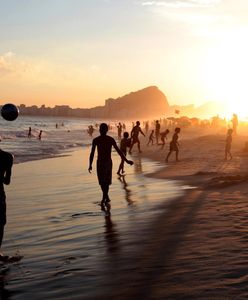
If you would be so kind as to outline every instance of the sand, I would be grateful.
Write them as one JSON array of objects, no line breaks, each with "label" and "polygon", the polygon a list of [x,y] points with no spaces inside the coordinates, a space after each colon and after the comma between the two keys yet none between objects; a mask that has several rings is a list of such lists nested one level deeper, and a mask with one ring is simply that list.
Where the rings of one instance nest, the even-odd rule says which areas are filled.
[{"label": "sand", "polygon": [[[248,299],[248,270],[247,266],[248,254],[248,210],[247,167],[248,155],[242,151],[247,137],[238,136],[234,138],[232,153],[234,159],[230,161],[224,161],[224,135],[211,135],[192,139],[185,139],[181,141],[180,162],[174,162],[175,158],[172,156],[167,166],[151,176],[162,178],[177,179],[195,188],[188,191],[186,196],[179,198],[168,207],[170,208],[152,223],[147,238],[147,243],[142,246],[136,257],[129,258],[126,264],[133,266],[126,277],[120,268],[117,272],[116,287],[122,283],[121,288],[113,288],[110,299]],[[144,154],[163,163],[166,151],[158,151],[156,145],[148,149],[144,148]]]},{"label": "sand", "polygon": [[[184,196],[179,197],[173,201],[160,203],[159,212],[155,218],[148,219],[149,225],[145,232],[140,232],[138,227],[131,228],[136,237],[132,242],[132,247],[122,248],[123,236],[117,234],[120,221],[112,213],[112,219],[105,217],[105,237],[109,247],[106,256],[104,238],[94,245],[95,251],[102,253],[101,270],[95,270],[102,279],[97,281],[97,286],[94,286],[95,274],[88,274],[93,280],[84,281],[84,275],[87,271],[87,264],[82,271],[85,259],[92,253],[83,253],[79,258],[75,254],[74,249],[67,245],[67,255],[60,253],[51,256],[58,272],[51,276],[58,276],[58,281],[49,285],[49,278],[38,278],[33,285],[33,289],[39,291],[40,285],[48,284],[46,299],[53,299],[52,289],[60,288],[61,273],[63,277],[63,285],[70,283],[64,299],[248,299],[248,269],[246,265],[248,258],[248,214],[247,167],[248,155],[242,150],[247,137],[241,136],[234,138],[232,151],[234,160],[224,161],[224,135],[208,135],[192,139],[181,134],[180,162],[176,162],[173,153],[168,164],[163,163],[168,148],[161,150],[157,146],[149,147],[143,146],[141,157],[148,157],[166,166],[155,173],[147,176],[165,180],[178,180],[182,185],[190,187]],[[79,218],[76,225],[62,210],[57,219],[52,219],[49,212],[48,221],[55,222],[55,234],[49,231],[49,238],[52,246],[59,245],[65,237],[72,241],[78,241],[85,243],[80,231],[84,229]],[[80,181],[79,174],[73,174],[70,168],[70,181],[72,188],[70,192],[77,196],[76,203],[80,206]],[[25,193],[25,180],[30,177],[37,162],[28,164],[28,170],[23,178],[23,193]],[[51,159],[52,167],[58,179],[62,178],[62,174],[54,170],[63,162],[59,158],[56,165]],[[64,232],[63,226],[69,226],[69,231],[79,225],[77,232],[71,236]],[[35,237],[35,231],[31,231],[31,239],[41,242],[44,237]],[[69,271],[60,267],[59,262],[63,265],[70,264],[74,267]],[[41,263],[46,256],[38,251]],[[30,242],[30,232],[23,238]],[[63,190],[58,193],[58,198],[63,196]],[[32,254],[28,252],[24,255],[32,258]],[[66,166],[60,168],[68,173]],[[41,168],[41,181],[44,175]],[[74,159],[74,168],[78,164]],[[42,208],[42,201],[37,204]],[[36,178],[35,185],[40,184]],[[76,180],[77,186],[71,184]],[[30,294],[23,293],[24,298]],[[82,277],[81,287],[78,285]],[[12,243],[10,239],[6,246]],[[69,209],[70,203],[65,207]],[[64,225],[60,223],[61,217]],[[135,155],[136,148],[132,151]],[[70,162],[68,157],[67,167]],[[48,160],[45,165],[50,165]],[[17,289],[22,287],[17,285]]]}]

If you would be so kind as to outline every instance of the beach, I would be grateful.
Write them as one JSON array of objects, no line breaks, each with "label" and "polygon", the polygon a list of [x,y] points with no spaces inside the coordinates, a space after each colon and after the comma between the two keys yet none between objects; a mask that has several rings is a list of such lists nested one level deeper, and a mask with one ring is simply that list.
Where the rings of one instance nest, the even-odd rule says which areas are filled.
[{"label": "beach", "polygon": [[[19,263],[6,265],[1,273],[1,292],[5,299],[25,299],[29,298],[42,299],[247,299],[247,270],[246,266],[248,241],[247,236],[247,180],[246,176],[247,156],[243,151],[245,136],[235,137],[233,143],[233,161],[224,161],[224,146],[225,134],[216,134],[182,138],[180,145],[180,162],[175,163],[173,153],[168,164],[163,163],[168,149],[160,150],[158,146],[147,147],[143,145],[143,154],[137,155],[135,147],[131,157],[135,163],[133,167],[126,166],[125,182],[113,174],[113,183],[110,190],[111,204],[111,215],[106,214],[100,210],[99,203],[101,196],[95,173],[87,174],[89,147],[71,152],[66,156],[21,163],[14,166],[12,184],[7,187],[8,219],[3,247],[12,255],[17,251],[23,258]],[[119,159],[114,152],[113,158],[117,169]]]},{"label": "beach", "polygon": [[[111,298],[114,299],[241,299],[247,299],[247,266],[246,268],[248,242],[247,237],[247,155],[242,151],[247,137],[236,137],[233,147],[234,158],[230,161],[224,161],[223,146],[223,135],[211,135],[198,138],[184,140],[181,144],[181,161],[177,163],[173,162],[173,157],[167,167],[152,175],[157,178],[172,178],[186,183],[195,188],[172,203],[163,215],[162,215],[151,225],[147,243],[139,253],[138,257],[131,259],[130,265],[136,265],[136,271],[131,270],[128,280],[124,276],[119,282],[129,282]],[[152,149],[146,154],[154,159],[158,160],[162,163],[164,158]]]}]

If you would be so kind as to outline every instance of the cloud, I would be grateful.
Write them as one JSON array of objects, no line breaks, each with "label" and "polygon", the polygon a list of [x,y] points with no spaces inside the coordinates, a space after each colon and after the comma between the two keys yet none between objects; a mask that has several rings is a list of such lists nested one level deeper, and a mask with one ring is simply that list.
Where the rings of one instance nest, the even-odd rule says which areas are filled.
[{"label": "cloud", "polygon": [[0,56],[0,76],[4,76],[11,73],[15,72],[15,68],[13,63],[13,59],[15,55],[14,53],[9,51]]},{"label": "cloud", "polygon": [[169,8],[205,8],[214,6],[219,3],[220,3],[221,0],[162,0],[158,1],[142,1],[141,5],[142,4],[144,6],[161,6]]}]

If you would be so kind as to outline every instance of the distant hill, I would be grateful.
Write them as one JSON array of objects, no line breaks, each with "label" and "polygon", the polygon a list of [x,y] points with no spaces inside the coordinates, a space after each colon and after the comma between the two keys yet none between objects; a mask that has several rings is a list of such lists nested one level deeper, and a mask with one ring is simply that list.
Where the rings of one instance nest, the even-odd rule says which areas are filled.
[{"label": "distant hill", "polygon": [[28,107],[23,104],[19,105],[20,113],[24,115],[38,115],[51,116],[74,117],[94,118],[109,119],[130,119],[135,120],[139,118],[149,118],[162,116],[168,113],[169,109],[169,105],[166,96],[155,86],[151,86],[141,90],[119,97],[115,99],[111,98],[105,100],[105,105],[87,109],[81,108],[72,109],[67,105],[57,105],[53,108],[47,107],[43,104],[40,108],[35,105]]},{"label": "distant hill", "polygon": [[111,98],[106,100],[104,108],[105,116],[111,118],[122,118],[126,119],[131,118],[143,118],[163,115],[167,113],[169,109],[169,105],[166,96],[155,86],[151,86],[135,92],[132,92],[116,99]]}]

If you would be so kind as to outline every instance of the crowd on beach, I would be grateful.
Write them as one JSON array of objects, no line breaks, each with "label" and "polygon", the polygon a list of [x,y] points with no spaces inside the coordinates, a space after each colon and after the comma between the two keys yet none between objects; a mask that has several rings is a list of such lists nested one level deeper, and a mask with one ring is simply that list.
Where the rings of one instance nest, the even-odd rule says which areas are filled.
[{"label": "crowd on beach", "polygon": [[[195,118],[190,119],[186,117],[180,118],[171,118],[156,120],[151,123],[148,121],[143,121],[143,131],[141,127],[140,121],[132,122],[132,128],[130,134],[126,130],[126,125],[120,122],[116,125],[117,131],[117,137],[119,141],[119,148],[115,140],[115,139],[107,135],[108,130],[112,128],[105,123],[100,124],[99,129],[101,135],[93,139],[92,143],[92,147],[89,160],[89,171],[91,174],[95,150],[97,149],[98,154],[97,161],[97,171],[98,181],[102,191],[102,197],[101,206],[102,210],[110,210],[110,199],[108,194],[109,188],[112,182],[112,171],[111,148],[113,147],[121,157],[121,161],[117,173],[121,177],[125,172],[124,167],[124,163],[132,165],[133,161],[126,158],[127,153],[132,154],[133,147],[137,144],[138,152],[142,153],[140,140],[139,137],[141,133],[146,139],[148,135],[147,146],[160,145],[163,150],[169,134],[174,128],[170,142],[168,144],[168,152],[164,159],[167,164],[172,153],[175,152],[176,162],[179,162],[179,151],[180,147],[179,140],[179,135],[181,131],[181,128],[192,124],[196,126],[217,128],[223,124],[227,125],[226,121],[216,116],[210,121],[200,121],[199,119]],[[231,128],[228,128],[225,143],[224,155],[225,160],[232,159],[231,149],[232,141],[232,135],[237,134],[238,118],[234,113],[231,122]],[[163,124],[164,130],[161,129],[161,123]]]}]

